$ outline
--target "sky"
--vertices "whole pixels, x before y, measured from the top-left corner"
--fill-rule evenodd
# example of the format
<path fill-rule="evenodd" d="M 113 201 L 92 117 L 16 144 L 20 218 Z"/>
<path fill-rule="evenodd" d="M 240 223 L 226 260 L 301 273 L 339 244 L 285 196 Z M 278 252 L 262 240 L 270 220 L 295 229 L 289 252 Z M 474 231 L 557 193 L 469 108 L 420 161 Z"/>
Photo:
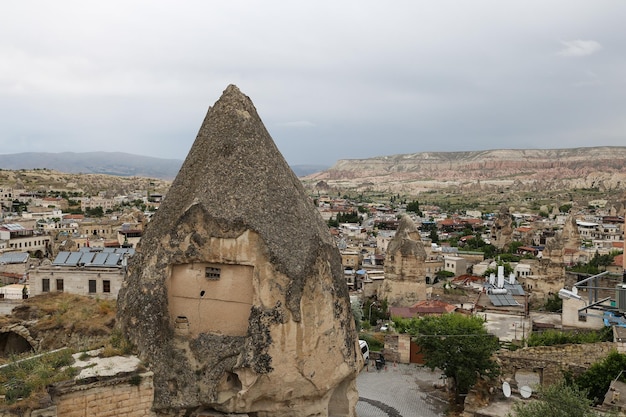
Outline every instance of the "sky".
<path fill-rule="evenodd" d="M 423 152 L 504 149 L 536 149 L 626 145 L 626 2 L 622 0 L 471 0 L 404 0 L 392 1 L 348 0 L 284 1 L 268 0 L 104 1 L 4 1 L 0 7 L 0 154 L 31 152 L 121 152 L 181 160 L 186 157 L 206 113 L 230 83 L 251 98 L 261 118 L 284 157 L 292 165 L 310 164 L 331 165 L 338 160 Z"/>

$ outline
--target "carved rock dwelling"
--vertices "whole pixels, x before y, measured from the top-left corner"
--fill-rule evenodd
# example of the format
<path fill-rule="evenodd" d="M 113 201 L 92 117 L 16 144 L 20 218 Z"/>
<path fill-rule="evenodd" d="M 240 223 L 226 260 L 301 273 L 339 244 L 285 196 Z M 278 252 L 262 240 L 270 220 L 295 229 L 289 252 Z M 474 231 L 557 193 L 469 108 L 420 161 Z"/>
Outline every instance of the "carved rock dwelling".
<path fill-rule="evenodd" d="M 401 218 L 395 235 L 388 245 L 384 269 L 385 273 L 385 279 L 379 291 L 378 298 L 387 300 L 391 306 L 407 307 L 427 298 L 426 289 L 426 275 L 435 275 L 428 270 L 427 255 L 417 227 L 410 217 L 405 215 Z"/>
<path fill-rule="evenodd" d="M 246 413 L 257 416 L 354 416 L 357 399 L 356 376 L 362 362 L 339 253 L 327 227 L 267 132 L 250 99 L 231 84 L 208 112 L 192 147 L 166 198 L 147 228 L 129 268 L 119 299 L 118 318 L 127 337 L 133 342 L 154 373 L 154 408 L 160 415 L 215 410 L 226 413 Z"/>
<path fill-rule="evenodd" d="M 504 248 L 510 244 L 512 240 L 513 224 L 509 209 L 507 206 L 502 205 L 497 216 L 494 218 L 494 224 L 491 229 L 492 244 L 493 244 L 499 249 Z"/>

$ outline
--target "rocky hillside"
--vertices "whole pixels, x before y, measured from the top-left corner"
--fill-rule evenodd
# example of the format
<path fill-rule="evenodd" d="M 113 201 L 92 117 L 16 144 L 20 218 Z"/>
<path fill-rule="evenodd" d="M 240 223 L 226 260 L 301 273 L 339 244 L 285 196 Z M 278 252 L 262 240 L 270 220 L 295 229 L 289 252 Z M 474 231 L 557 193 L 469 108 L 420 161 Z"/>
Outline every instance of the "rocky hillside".
<path fill-rule="evenodd" d="M 171 181 L 175 178 L 182 164 L 183 160 L 157 158 L 118 152 L 86 152 L 82 153 L 68 152 L 54 153 L 29 152 L 13 154 L 0 154 L 0 170 L 23 170 L 44 169 L 76 174 L 101 174 L 125 177 L 148 177 Z M 291 169 L 299 176 L 303 176 L 326 169 L 329 166 L 317 165 L 292 165 Z"/>
<path fill-rule="evenodd" d="M 147 177 L 171 180 L 175 177 L 182 164 L 182 160 L 156 158 L 117 152 L 94 152 L 76 153 L 72 152 L 52 153 L 30 152 L 29 153 L 9 154 L 0 155 L 0 168 L 9 170 L 32 169 L 49 169 L 69 173 L 102 174 L 127 177 Z"/>
<path fill-rule="evenodd" d="M 64 191 L 70 193 L 77 193 L 77 195 L 92 196 L 100 194 L 105 197 L 111 198 L 120 195 L 127 195 L 134 192 L 145 192 L 149 190 L 153 193 L 165 194 L 169 188 L 171 182 L 154 178 L 140 177 L 127 177 L 99 174 L 74 174 L 42 169 L 20 170 L 15 171 L 5 170 L 0 170 L 0 187 L 8 187 L 16 189 L 25 189 L 31 191 L 40 191 L 44 192 L 55 191 Z"/>
<path fill-rule="evenodd" d="M 510 186 L 514 184 L 519 187 L 586 188 L 623 189 L 626 185 L 626 147 L 590 147 L 588 148 L 472 151 L 464 152 L 428 152 L 361 159 L 340 160 L 328 170 L 306 177 L 305 182 L 312 184 L 322 183 L 331 187 L 411 192 L 449 187 L 475 187 L 479 185 Z"/>

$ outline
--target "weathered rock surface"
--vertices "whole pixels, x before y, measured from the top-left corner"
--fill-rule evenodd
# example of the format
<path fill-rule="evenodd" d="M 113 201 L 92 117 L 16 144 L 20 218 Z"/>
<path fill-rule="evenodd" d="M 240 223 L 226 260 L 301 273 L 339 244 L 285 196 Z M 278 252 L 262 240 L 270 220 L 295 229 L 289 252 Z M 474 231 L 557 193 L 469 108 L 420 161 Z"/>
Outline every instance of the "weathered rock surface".
<path fill-rule="evenodd" d="M 406 215 L 401 218 L 395 235 L 391 240 L 388 245 L 384 269 L 385 273 L 385 279 L 378 293 L 378 298 L 387 300 L 391 306 L 410 306 L 427 298 L 426 289 L 426 278 L 428 274 L 427 255 L 417 227 L 411 218 Z"/>
<path fill-rule="evenodd" d="M 315 184 L 321 181 L 332 187 L 380 190 L 415 193 L 419 191 L 452 187 L 465 189 L 513 187 L 517 190 L 551 190 L 585 188 L 613 189 L 623 189 L 626 182 L 626 147 L 590 147 L 586 148 L 558 149 L 508 149 L 461 152 L 427 152 L 386 156 L 373 158 L 340 160 L 328 170 L 308 176 L 305 181 Z"/>
<path fill-rule="evenodd" d="M 502 249 L 509 245 L 512 241 L 513 223 L 509 208 L 503 205 L 500 208 L 499 212 L 494 220 L 494 224 L 491 229 L 492 242 L 497 248 Z"/>
<path fill-rule="evenodd" d="M 326 225 L 271 139 L 249 98 L 231 85 L 208 112 L 196 139 L 165 200 L 147 228 L 129 267 L 124 286 L 119 295 L 118 318 L 124 330 L 154 373 L 155 395 L 154 408 L 162 413 L 207 408 L 229 413 L 250 413 L 256 416 L 354 416 L 357 399 L 356 376 L 362 362 L 339 253 Z"/>

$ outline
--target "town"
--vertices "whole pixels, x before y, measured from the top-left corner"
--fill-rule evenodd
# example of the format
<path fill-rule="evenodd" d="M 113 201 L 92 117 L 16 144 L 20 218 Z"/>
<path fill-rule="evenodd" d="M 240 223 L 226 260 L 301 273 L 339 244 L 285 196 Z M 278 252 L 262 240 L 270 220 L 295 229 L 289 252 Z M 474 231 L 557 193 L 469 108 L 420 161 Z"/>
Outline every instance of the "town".
<path fill-rule="evenodd" d="M 437 205 L 420 204 L 420 196 L 383 195 L 335 196 L 310 189 L 310 200 L 328 226 L 338 248 L 360 339 L 369 347 L 365 368 L 373 367 L 379 357 L 388 364 L 425 364 L 424 356 L 410 334 L 396 331 L 402 320 L 454 312 L 484 318 L 486 328 L 506 347 L 524 348 L 531 335 L 551 330 L 574 332 L 613 328 L 610 346 L 577 347 L 569 358 L 533 351 L 511 358 L 502 353 L 502 370 L 515 390 L 555 382 L 563 363 L 584 359 L 577 366 L 587 368 L 613 348 L 625 354 L 626 326 L 626 282 L 624 278 L 624 205 L 593 201 L 582 207 L 569 204 L 542 207 L 535 212 L 512 212 L 504 205 L 496 212 L 485 213 L 472 209 L 447 212 Z M 55 292 L 115 300 L 123 284 L 125 271 L 147 224 L 167 196 L 167 189 L 156 192 L 150 179 L 144 189 L 109 197 L 107 190 L 98 190 L 92 195 L 64 189 L 17 188 L 8 184 L 0 184 L 2 219 L 0 227 L 0 305 L 5 315 L 26 299 Z M 4 331 L 4 357 L 33 349 L 28 343 L 7 342 L 12 331 Z M 464 410 L 488 415 L 488 409 L 480 409 L 468 394 Z M 537 356 L 554 364 L 537 367 Z"/>

